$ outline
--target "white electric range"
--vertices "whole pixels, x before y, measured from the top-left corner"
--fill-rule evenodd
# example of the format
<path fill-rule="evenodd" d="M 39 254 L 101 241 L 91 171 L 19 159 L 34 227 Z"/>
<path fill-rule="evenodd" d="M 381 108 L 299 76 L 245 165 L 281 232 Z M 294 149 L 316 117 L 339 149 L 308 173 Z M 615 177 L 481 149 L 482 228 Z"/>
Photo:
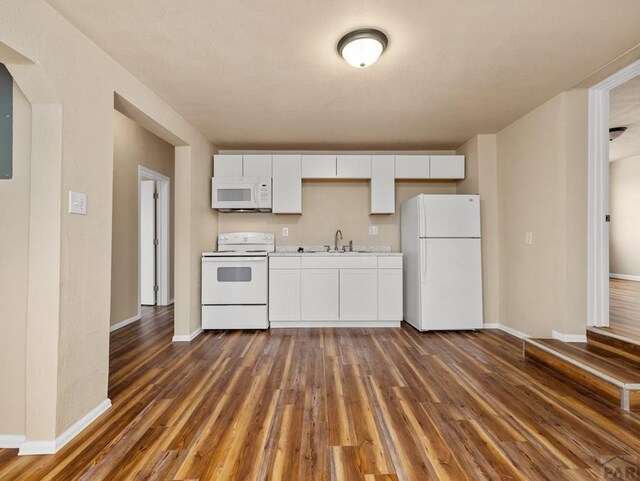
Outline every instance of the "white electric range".
<path fill-rule="evenodd" d="M 275 250 L 275 234 L 246 232 L 219 234 L 217 252 L 203 252 L 202 257 L 202 329 L 265 329 L 269 328 L 267 303 L 268 293 L 268 253 Z"/>

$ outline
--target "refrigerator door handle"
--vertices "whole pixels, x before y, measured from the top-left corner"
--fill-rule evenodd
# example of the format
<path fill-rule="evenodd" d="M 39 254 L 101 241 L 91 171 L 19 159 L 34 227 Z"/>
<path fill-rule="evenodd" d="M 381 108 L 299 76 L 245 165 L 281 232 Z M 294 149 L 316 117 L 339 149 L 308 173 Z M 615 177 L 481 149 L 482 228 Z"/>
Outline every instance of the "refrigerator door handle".
<path fill-rule="evenodd" d="M 420 241 L 420 258 L 422 270 L 421 283 L 424 284 L 426 280 L 427 268 L 426 249 L 425 245 L 425 241 Z"/>

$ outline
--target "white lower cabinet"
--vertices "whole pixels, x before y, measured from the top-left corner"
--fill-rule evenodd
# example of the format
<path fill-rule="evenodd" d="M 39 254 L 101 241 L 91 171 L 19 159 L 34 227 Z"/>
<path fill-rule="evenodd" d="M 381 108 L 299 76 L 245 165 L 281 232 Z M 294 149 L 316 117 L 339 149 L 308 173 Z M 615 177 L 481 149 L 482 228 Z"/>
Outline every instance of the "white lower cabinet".
<path fill-rule="evenodd" d="M 301 277 L 299 269 L 284 269 L 272 268 L 269 272 L 269 317 L 270 321 L 296 321 L 300 319 L 301 312 L 300 285 Z"/>
<path fill-rule="evenodd" d="M 301 274 L 301 320 L 306 321 L 334 321 L 339 319 L 339 269 L 302 269 Z"/>
<path fill-rule="evenodd" d="M 395 268 L 391 269 L 378 269 L 378 283 L 377 287 L 378 293 L 378 317 L 382 320 L 391 320 L 402 319 L 403 311 L 403 277 L 401 268 Z"/>
<path fill-rule="evenodd" d="M 378 311 L 377 307 L 378 297 L 378 269 L 342 269 L 340 272 L 339 316 L 341 320 L 364 321 L 370 320 L 373 321 L 378 320 Z"/>
<path fill-rule="evenodd" d="M 270 257 L 269 272 L 269 319 L 272 327 L 398 327 L 402 319 L 402 256 L 359 255 L 354 256 L 337 254 L 329 256 L 293 255 Z"/>

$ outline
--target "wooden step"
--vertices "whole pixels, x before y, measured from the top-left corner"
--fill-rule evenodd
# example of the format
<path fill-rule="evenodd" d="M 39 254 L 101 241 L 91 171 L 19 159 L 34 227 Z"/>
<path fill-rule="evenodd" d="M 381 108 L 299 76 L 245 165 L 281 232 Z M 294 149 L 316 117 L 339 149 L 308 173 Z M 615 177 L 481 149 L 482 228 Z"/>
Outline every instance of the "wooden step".
<path fill-rule="evenodd" d="M 617 404 L 626 411 L 640 409 L 640 363 L 616 352 L 585 343 L 566 343 L 558 340 L 548 339 L 524 339 L 523 351 L 526 358 L 531 359 L 548 367 L 606 399 Z"/>
<path fill-rule="evenodd" d="M 623 329 L 610 327 L 606 328 L 592 327 L 587 329 L 587 335 L 588 343 L 599 348 L 604 349 L 625 357 L 633 361 L 640 363 L 640 338 L 634 332 L 630 332 Z"/>

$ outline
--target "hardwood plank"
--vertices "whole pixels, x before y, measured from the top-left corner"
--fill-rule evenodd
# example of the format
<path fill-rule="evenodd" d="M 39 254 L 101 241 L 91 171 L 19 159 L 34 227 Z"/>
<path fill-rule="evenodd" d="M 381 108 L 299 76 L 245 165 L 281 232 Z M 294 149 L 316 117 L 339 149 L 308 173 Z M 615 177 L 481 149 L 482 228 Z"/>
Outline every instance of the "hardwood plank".
<path fill-rule="evenodd" d="M 268 331 L 205 332 L 191 343 L 171 344 L 173 308 L 145 309 L 142 320 L 111 334 L 109 395 L 114 406 L 56 455 L 18 457 L 15 450 L 0 450 L 0 477 L 3 481 L 84 480 L 175 480 L 398 481 L 502 479 L 600 479 L 602 459 L 616 455 L 640 456 L 640 414 L 622 411 L 587 388 L 570 383 L 543 366 L 523 359 L 519 340 L 500 331 L 420 333 L 407 326 L 397 329 L 288 329 Z"/>

